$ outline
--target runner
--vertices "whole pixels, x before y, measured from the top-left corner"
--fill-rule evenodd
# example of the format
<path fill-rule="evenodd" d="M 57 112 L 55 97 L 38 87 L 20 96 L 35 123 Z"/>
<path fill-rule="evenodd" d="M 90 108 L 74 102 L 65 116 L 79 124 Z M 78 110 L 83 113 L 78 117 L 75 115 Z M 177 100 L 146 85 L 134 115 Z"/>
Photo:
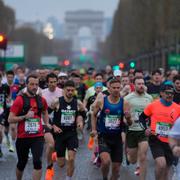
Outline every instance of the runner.
<path fill-rule="evenodd" d="M 48 107 L 49 119 L 51 124 L 53 124 L 53 118 L 54 114 L 53 111 L 54 107 L 53 107 L 55 102 L 59 99 L 58 98 L 62 96 L 63 92 L 63 90 L 57 87 L 58 78 L 55 74 L 51 73 L 49 74 L 48 74 L 46 78 L 47 82 L 48 88 L 42 90 L 42 96 L 46 99 Z M 44 135 L 46 146 L 47 167 L 46 173 L 45 180 L 50 180 L 52 179 L 54 175 L 53 162 L 52 158 L 52 154 L 54 151 L 54 146 L 55 142 L 54 141 L 53 134 L 52 130 L 46 127 L 45 128 L 45 135 Z"/>
<path fill-rule="evenodd" d="M 155 160 L 155 176 L 156 180 L 168 180 L 169 176 L 170 168 L 174 160 L 174 157 L 168 143 L 168 134 L 170 129 L 176 120 L 180 115 L 180 106 L 173 102 L 174 89 L 173 85 L 167 84 L 163 84 L 161 87 L 160 93 L 161 97 L 160 99 L 156 100 L 147 106 L 144 111 L 140 116 L 140 121 L 146 130 L 146 135 L 150 135 L 149 140 L 149 144 L 153 157 Z M 146 120 L 149 116 L 150 118 L 150 128 L 147 128 L 146 121 Z"/>
<path fill-rule="evenodd" d="M 145 134 L 144 128 L 141 127 L 139 123 L 139 116 L 143 111 L 146 106 L 153 100 L 151 96 L 145 92 L 145 87 L 144 79 L 140 77 L 136 77 L 134 81 L 135 87 L 135 92 L 130 93 L 129 95 L 125 96 L 124 100 L 127 107 L 129 107 L 128 111 L 130 111 L 132 123 L 133 124 L 129 126 L 126 138 L 128 150 L 128 158 L 129 162 L 133 164 L 137 162 L 137 159 L 140 166 L 140 180 L 145 180 L 146 178 L 146 171 L 147 161 L 146 159 L 148 147 L 148 143 L 147 138 Z"/>
<path fill-rule="evenodd" d="M 56 134 L 56 140 L 55 144 L 57 155 L 57 160 L 59 167 L 63 167 L 65 164 L 65 158 L 66 148 L 68 156 L 67 160 L 67 173 L 66 180 L 71 180 L 74 172 L 74 166 L 75 156 L 77 151 L 78 145 L 78 139 L 76 131 L 78 127 L 82 132 L 83 128 L 83 119 L 85 114 L 85 110 L 83 104 L 73 96 L 74 94 L 75 89 L 75 85 L 73 81 L 69 80 L 64 84 L 64 94 L 63 96 L 59 98 L 59 102 L 57 106 L 57 109 L 54 113 L 53 125 L 54 131 Z"/>
<path fill-rule="evenodd" d="M 37 96 L 36 93 L 38 88 L 39 80 L 38 82 L 38 77 L 34 75 L 29 75 L 27 78 L 27 92 L 22 95 L 18 96 L 14 102 L 10 110 L 9 119 L 8 118 L 9 123 L 17 123 L 18 131 L 17 135 L 16 148 L 18 160 L 17 165 L 16 172 L 16 176 L 17 180 L 21 180 L 23 176 L 23 172 L 25 167 L 28 160 L 28 154 L 30 149 L 33 157 L 33 163 L 34 167 L 32 180 L 33 179 L 40 180 L 41 178 L 42 170 L 42 162 L 41 162 L 43 150 L 44 138 L 41 116 L 43 114 L 43 118 L 44 124 L 50 127 L 48 123 L 48 119 L 47 104 L 45 99 L 40 96 Z"/>
<path fill-rule="evenodd" d="M 103 179 L 103 180 L 107 180 L 108 178 L 111 160 L 112 162 L 112 174 L 111 179 L 116 180 L 119 178 L 120 167 L 122 160 L 122 152 L 123 154 L 122 143 L 121 134 L 123 123 L 123 100 L 120 96 L 120 90 L 121 86 L 120 81 L 114 78 L 109 82 L 109 91 L 110 95 L 108 96 L 98 96 L 94 104 L 94 109 L 92 117 L 92 136 L 96 136 L 98 130 L 98 136 L 99 150 L 101 162 L 101 168 Z M 100 110 L 100 115 L 98 123 L 97 121 L 97 115 Z"/>

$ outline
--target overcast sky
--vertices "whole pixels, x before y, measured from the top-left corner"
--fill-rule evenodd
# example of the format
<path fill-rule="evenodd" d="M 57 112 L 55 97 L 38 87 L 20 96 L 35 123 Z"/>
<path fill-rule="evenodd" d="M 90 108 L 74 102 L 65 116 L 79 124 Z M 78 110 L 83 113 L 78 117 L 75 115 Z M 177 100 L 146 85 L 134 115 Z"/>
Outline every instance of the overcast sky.
<path fill-rule="evenodd" d="M 16 19 L 18 20 L 31 21 L 38 20 L 45 21 L 48 17 L 53 16 L 57 17 L 60 21 L 63 21 L 65 12 L 68 10 L 90 9 L 95 10 L 99 10 L 104 11 L 106 17 L 112 17 L 114 13 L 117 8 L 119 0 L 4 0 L 5 4 L 11 6 L 16 12 Z"/>

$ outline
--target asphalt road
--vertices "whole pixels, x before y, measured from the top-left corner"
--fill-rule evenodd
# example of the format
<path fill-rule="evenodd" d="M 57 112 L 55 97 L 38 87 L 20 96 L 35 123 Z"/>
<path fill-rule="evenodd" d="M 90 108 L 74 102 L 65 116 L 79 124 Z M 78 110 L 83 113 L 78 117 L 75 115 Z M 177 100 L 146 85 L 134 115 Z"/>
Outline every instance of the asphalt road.
<path fill-rule="evenodd" d="M 73 178 L 73 180 L 100 180 L 102 179 L 100 169 L 91 163 L 91 154 L 92 152 L 87 149 L 88 134 L 85 130 L 85 138 L 84 142 L 80 142 L 80 146 L 77 153 L 75 165 L 75 172 Z M 0 158 L 0 180 L 15 180 L 15 169 L 17 160 L 16 155 L 16 153 L 9 153 L 5 144 L 3 144 L 3 151 L 4 155 L 3 158 Z M 134 175 L 135 165 L 130 165 L 126 167 L 121 166 L 121 175 L 119 179 L 124 180 L 138 180 L 138 177 Z M 154 180 L 154 163 L 152 159 L 151 153 L 149 151 L 148 156 L 148 157 L 147 180 Z M 66 173 L 65 172 L 66 168 L 60 169 L 55 163 L 54 168 L 55 166 L 55 175 L 54 180 L 65 180 Z M 29 159 L 29 161 L 27 165 L 24 173 L 23 180 L 31 180 L 32 174 L 32 159 Z M 46 163 L 45 156 L 43 159 L 43 175 L 42 179 L 44 179 Z"/>

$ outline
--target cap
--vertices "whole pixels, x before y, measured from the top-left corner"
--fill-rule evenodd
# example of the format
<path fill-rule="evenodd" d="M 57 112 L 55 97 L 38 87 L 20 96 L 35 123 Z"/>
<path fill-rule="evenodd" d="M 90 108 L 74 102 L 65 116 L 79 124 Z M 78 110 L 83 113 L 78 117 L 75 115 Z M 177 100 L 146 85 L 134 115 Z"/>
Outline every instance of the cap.
<path fill-rule="evenodd" d="M 67 74 L 63 72 L 60 72 L 58 75 L 58 77 L 67 77 Z"/>
<path fill-rule="evenodd" d="M 103 83 L 101 82 L 97 82 L 94 84 L 94 88 L 99 87 L 103 87 Z"/>
<path fill-rule="evenodd" d="M 113 75 L 116 76 L 121 76 L 122 75 L 122 71 L 118 70 L 114 70 Z"/>
<path fill-rule="evenodd" d="M 170 81 L 169 81 L 165 82 L 165 83 L 161 85 L 160 90 L 161 91 L 169 90 L 173 90 L 174 92 L 174 87 L 172 82 Z"/>

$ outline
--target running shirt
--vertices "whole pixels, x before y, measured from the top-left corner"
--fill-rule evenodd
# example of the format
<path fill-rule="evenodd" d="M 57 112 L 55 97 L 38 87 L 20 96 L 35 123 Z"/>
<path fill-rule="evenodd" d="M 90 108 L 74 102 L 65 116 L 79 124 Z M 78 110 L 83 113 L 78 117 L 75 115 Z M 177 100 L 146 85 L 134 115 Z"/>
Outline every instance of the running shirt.
<path fill-rule="evenodd" d="M 42 124 L 41 117 L 38 116 L 38 105 L 36 100 L 35 97 L 31 97 L 33 98 L 30 98 L 30 105 L 32 108 L 33 113 L 34 111 L 34 117 L 29 119 L 24 120 L 19 122 L 17 128 L 17 137 L 20 138 L 28 138 L 39 137 L 44 135 L 43 133 L 43 129 Z M 14 113 L 17 116 L 21 114 L 23 109 L 23 100 L 22 96 L 18 96 L 14 102 L 10 110 L 10 112 Z M 47 110 L 47 104 L 46 100 L 42 97 L 42 100 L 43 110 Z"/>
<path fill-rule="evenodd" d="M 108 101 L 108 96 L 105 96 L 104 99 L 104 104 L 102 109 L 100 113 L 98 125 L 98 132 L 105 134 L 112 134 L 121 133 L 122 128 L 123 112 L 123 101 L 122 97 L 117 104 L 113 104 Z"/>
<path fill-rule="evenodd" d="M 49 91 L 49 89 L 47 88 L 42 90 L 42 96 L 46 99 L 48 107 L 51 107 L 51 104 L 57 100 L 63 95 L 63 90 L 57 87 L 56 88 L 54 92 Z M 50 113 L 49 114 L 50 121 L 52 121 L 54 115 L 54 111 Z"/>
<path fill-rule="evenodd" d="M 64 96 L 63 96 L 59 98 L 59 110 L 54 112 L 54 116 L 53 120 L 54 124 L 61 128 L 63 130 L 71 130 L 76 128 L 76 119 L 78 111 L 77 103 L 77 99 L 75 98 L 70 102 L 69 103 L 65 101 Z"/>
<path fill-rule="evenodd" d="M 138 95 L 137 93 L 133 92 L 128 95 L 124 97 L 124 100 L 128 102 L 130 106 L 130 110 L 132 121 L 133 119 L 133 123 L 130 127 L 129 125 L 129 130 L 136 131 L 142 131 L 143 129 L 139 122 L 139 116 L 144 110 L 147 105 L 152 102 L 153 99 L 152 96 L 146 93 L 142 95 Z"/>
<path fill-rule="evenodd" d="M 49 89 L 47 88 L 42 90 L 42 96 L 46 99 L 48 107 L 50 107 L 53 101 L 57 99 L 63 95 L 63 90 L 57 87 L 54 92 L 49 91 Z"/>
<path fill-rule="evenodd" d="M 160 140 L 160 141 L 168 143 L 168 135 L 169 131 L 176 120 L 180 115 L 180 106 L 177 104 L 173 102 L 170 106 L 165 106 L 159 101 L 161 100 L 156 100 L 150 104 L 146 107 L 144 111 L 145 115 L 150 116 L 151 119 L 150 123 L 151 131 L 157 135 Z"/>

